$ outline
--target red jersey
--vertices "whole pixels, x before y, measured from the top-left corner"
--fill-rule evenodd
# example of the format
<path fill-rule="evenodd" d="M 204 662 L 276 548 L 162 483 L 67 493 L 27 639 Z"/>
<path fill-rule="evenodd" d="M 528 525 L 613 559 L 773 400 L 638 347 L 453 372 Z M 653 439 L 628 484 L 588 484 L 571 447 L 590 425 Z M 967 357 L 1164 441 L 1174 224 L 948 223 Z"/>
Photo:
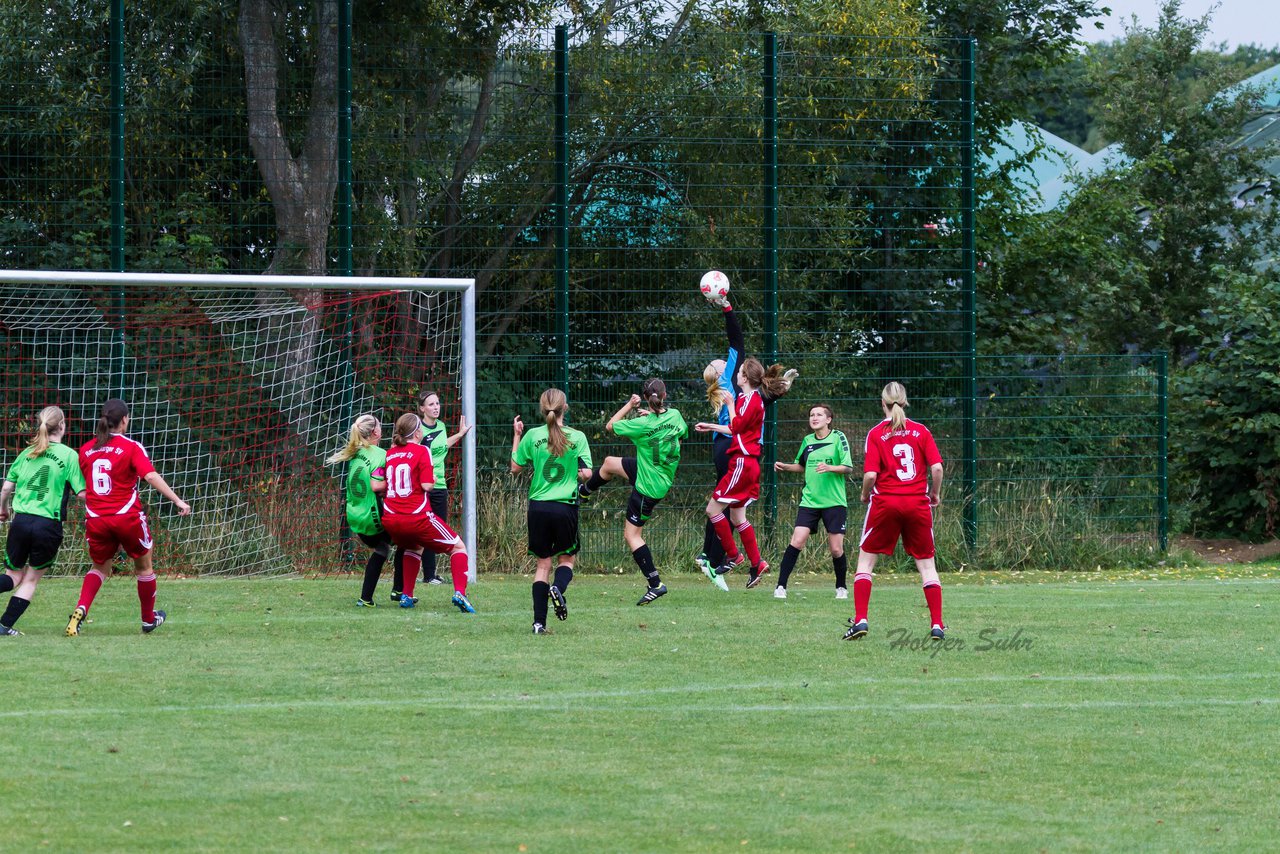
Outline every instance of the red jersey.
<path fill-rule="evenodd" d="M 747 456 L 758 458 L 762 453 L 761 439 L 764 414 L 764 405 L 762 397 L 758 391 L 738 395 L 735 405 L 736 415 L 730 419 L 729 426 L 732 432 L 731 441 L 728 453 L 730 458 L 737 456 Z"/>
<path fill-rule="evenodd" d="M 83 445 L 79 452 L 79 464 L 88 487 L 86 491 L 86 515 L 91 518 L 142 512 L 142 508 L 137 486 L 138 479 L 155 470 L 144 447 L 139 443 L 121 434 L 114 434 L 102 447 L 95 447 L 96 439 Z"/>
<path fill-rule="evenodd" d="M 402 446 L 394 446 L 387 454 L 384 467 L 385 471 L 386 490 L 383 502 L 384 514 L 395 514 L 414 515 L 429 511 L 429 500 L 423 485 L 429 490 L 435 482 L 434 467 L 430 451 L 426 446 L 416 443 L 410 443 Z"/>
<path fill-rule="evenodd" d="M 887 419 L 868 432 L 865 443 L 864 472 L 875 472 L 877 476 L 872 494 L 902 495 L 915 494 L 928 494 L 929 470 L 932 465 L 941 463 L 942 459 L 934 439 L 926 426 L 907 418 L 901 431 L 890 431 L 890 423 Z"/>

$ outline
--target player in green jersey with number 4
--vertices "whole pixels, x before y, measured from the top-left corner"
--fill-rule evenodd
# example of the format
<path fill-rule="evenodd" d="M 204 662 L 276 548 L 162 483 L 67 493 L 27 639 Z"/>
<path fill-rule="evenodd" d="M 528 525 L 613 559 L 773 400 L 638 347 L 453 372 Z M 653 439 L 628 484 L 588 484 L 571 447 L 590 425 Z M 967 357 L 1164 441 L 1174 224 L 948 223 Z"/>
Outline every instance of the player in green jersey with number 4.
<path fill-rule="evenodd" d="M 679 411 L 666 405 L 667 392 L 664 381 L 654 378 L 645 382 L 641 395 L 632 395 L 606 424 L 606 430 L 634 442 L 637 457 L 607 457 L 604 462 L 579 489 L 580 498 L 587 500 L 595 489 L 615 477 L 621 477 L 633 484 L 624 527 L 624 537 L 634 559 L 648 583 L 648 589 L 636 605 L 644 606 L 666 594 L 650 550 L 642 537 L 642 529 L 659 502 L 668 494 L 680 459 L 680 440 L 688 435 L 688 426 Z M 627 418 L 632 411 L 638 410 L 637 417 Z M 649 409 L 638 409 L 642 403 L 647 403 Z"/>
<path fill-rule="evenodd" d="M 833 429 L 833 410 L 828 405 L 816 404 L 809 409 L 809 425 L 812 432 L 803 439 L 793 463 L 775 462 L 774 469 L 780 472 L 804 472 L 805 482 L 792 536 L 782 559 L 778 584 L 774 593 L 775 598 L 785 599 L 787 581 L 810 534 L 816 531 L 820 522 L 826 530 L 836 579 L 836 599 L 847 599 L 847 559 L 843 548 L 848 506 L 846 477 L 854 471 L 848 439 L 842 431 Z"/>
<path fill-rule="evenodd" d="M 544 423 L 527 431 L 518 415 L 514 420 L 511 471 L 518 474 L 525 466 L 532 465 L 527 516 L 529 551 L 537 560 L 532 591 L 534 619 L 533 634 L 546 634 L 548 603 L 553 602 L 557 619 L 564 621 L 568 615 L 565 593 L 572 579 L 575 559 L 580 546 L 578 528 L 578 482 L 591 474 L 592 461 L 587 439 L 583 432 L 564 426 L 564 419 L 568 406 L 563 390 L 551 388 L 541 394 L 539 406 Z M 557 558 L 554 580 L 551 576 L 552 558 Z"/>
<path fill-rule="evenodd" d="M 40 411 L 35 435 L 10 468 L 0 491 L 0 521 L 12 520 L 7 539 L 5 553 L 6 573 L 0 577 L 0 592 L 14 591 L 0 620 L 0 637 L 22 635 L 14 626 L 29 605 L 37 585 L 44 572 L 53 564 L 63 539 L 63 525 L 69 496 L 73 493 L 83 500 L 86 486 L 76 453 L 61 443 L 66 429 L 65 415 L 59 407 L 51 406 Z"/>

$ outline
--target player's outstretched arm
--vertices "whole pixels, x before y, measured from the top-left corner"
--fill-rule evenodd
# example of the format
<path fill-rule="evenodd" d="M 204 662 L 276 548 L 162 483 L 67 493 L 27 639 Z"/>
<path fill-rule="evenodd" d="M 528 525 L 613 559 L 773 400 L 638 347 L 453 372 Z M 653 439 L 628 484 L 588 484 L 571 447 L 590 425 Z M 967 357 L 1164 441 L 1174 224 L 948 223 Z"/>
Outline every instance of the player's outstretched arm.
<path fill-rule="evenodd" d="M 780 460 L 774 462 L 774 470 L 780 472 L 786 472 L 797 473 L 803 471 L 803 466 L 796 463 L 788 463 Z"/>
<path fill-rule="evenodd" d="M 144 476 L 145 480 L 178 508 L 180 517 L 191 514 L 191 507 L 177 495 L 158 472 L 152 471 Z"/>
<path fill-rule="evenodd" d="M 520 417 L 516 415 L 513 421 L 513 429 L 512 458 L 510 462 L 510 470 L 513 474 L 522 471 L 523 466 L 515 462 L 515 458 L 524 430 L 524 426 Z"/>
<path fill-rule="evenodd" d="M 634 409 L 640 405 L 642 398 L 637 394 L 633 394 L 606 423 L 605 428 L 611 434 L 614 430 L 614 426 L 618 421 L 622 420 Z"/>
<path fill-rule="evenodd" d="M 447 437 L 446 442 L 446 447 L 451 448 L 459 442 L 471 428 L 467 421 L 465 416 L 460 416 L 459 429 L 453 434 Z"/>

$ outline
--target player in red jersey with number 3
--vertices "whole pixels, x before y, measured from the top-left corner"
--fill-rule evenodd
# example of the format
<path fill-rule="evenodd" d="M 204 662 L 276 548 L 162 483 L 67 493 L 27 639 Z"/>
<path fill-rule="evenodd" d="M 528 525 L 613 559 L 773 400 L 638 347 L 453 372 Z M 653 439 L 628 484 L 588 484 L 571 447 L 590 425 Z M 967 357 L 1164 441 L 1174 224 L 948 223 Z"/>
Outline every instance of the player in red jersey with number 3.
<path fill-rule="evenodd" d="M 94 439 L 79 449 L 79 464 L 86 482 L 86 537 L 92 567 L 83 581 L 78 604 L 69 618 L 66 636 L 76 636 L 101 586 L 112 570 L 112 562 L 121 548 L 135 563 L 143 633 L 150 633 L 166 620 L 166 612 L 155 609 L 156 581 L 151 558 L 152 539 L 138 489 L 139 478 L 143 479 L 175 505 L 182 516 L 190 514 L 191 507 L 179 498 L 153 466 L 143 446 L 125 435 L 130 423 L 129 409 L 122 399 L 110 399 L 104 405 Z"/>
<path fill-rule="evenodd" d="M 468 556 L 461 538 L 430 509 L 430 494 L 435 482 L 434 467 L 430 451 L 422 442 L 424 427 L 421 417 L 411 412 L 397 418 L 392 435 L 392 447 L 387 454 L 384 467 L 386 488 L 383 503 L 382 524 L 392 541 L 403 550 L 403 587 L 400 603 L 401 608 L 413 608 L 418 600 L 413 595 L 424 549 L 429 549 L 435 553 L 449 553 L 452 578 L 455 590 L 451 602 L 464 613 L 476 613 L 466 595 Z"/>
<path fill-rule="evenodd" d="M 931 639 L 944 640 L 941 587 L 936 567 L 933 531 L 933 511 L 939 504 L 943 473 L 942 459 L 932 434 L 925 425 L 905 418 L 905 409 L 908 405 L 905 389 L 900 383 L 891 382 L 882 389 L 881 402 L 885 419 L 866 435 L 861 501 L 869 505 L 864 523 L 854 584 L 855 615 L 844 635 L 845 640 L 862 639 L 868 632 L 867 616 L 874 567 L 880 554 L 892 554 L 900 536 L 907 553 L 913 557 L 922 580 L 924 596 L 930 612 Z"/>

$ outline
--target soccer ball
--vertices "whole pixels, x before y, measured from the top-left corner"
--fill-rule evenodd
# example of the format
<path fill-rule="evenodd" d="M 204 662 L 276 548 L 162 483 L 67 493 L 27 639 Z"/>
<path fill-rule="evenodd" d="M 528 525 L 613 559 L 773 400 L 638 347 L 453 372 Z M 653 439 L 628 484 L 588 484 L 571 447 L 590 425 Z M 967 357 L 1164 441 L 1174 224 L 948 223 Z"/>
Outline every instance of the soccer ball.
<path fill-rule="evenodd" d="M 713 270 L 704 274 L 700 281 L 700 291 L 708 300 L 718 297 L 727 296 L 730 289 L 729 279 L 721 271 Z"/>

